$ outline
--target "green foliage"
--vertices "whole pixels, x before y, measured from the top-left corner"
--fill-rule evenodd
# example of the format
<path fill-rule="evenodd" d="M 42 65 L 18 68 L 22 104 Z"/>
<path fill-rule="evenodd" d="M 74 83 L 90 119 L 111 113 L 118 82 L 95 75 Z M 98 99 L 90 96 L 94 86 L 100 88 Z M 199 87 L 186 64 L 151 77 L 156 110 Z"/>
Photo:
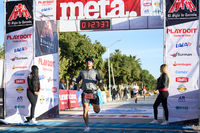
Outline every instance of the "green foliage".
<path fill-rule="evenodd" d="M 85 35 L 81 35 L 80 33 L 76 32 L 68 32 L 66 33 L 59 33 L 59 38 L 60 56 L 60 60 L 59 64 L 62 63 L 60 67 L 61 67 L 60 70 L 61 68 L 59 75 L 61 77 L 65 77 L 69 78 L 70 74 L 75 74 L 75 76 L 78 76 L 80 70 L 85 69 L 86 67 L 85 59 L 89 57 L 94 59 L 94 68 L 98 70 L 101 70 L 103 63 L 102 55 L 103 55 L 106 50 L 106 48 L 101 45 L 100 42 L 96 41 L 92 44 L 91 40 Z M 103 75 L 102 73 L 99 74 Z"/>
<path fill-rule="evenodd" d="M 146 86 L 147 90 L 148 88 L 150 89 L 154 87 L 155 87 L 156 81 L 152 75 L 151 74 L 150 75 L 148 70 L 143 70 L 142 71 L 140 58 L 137 59 L 137 58 L 138 57 L 129 55 L 131 56 L 122 55 L 120 51 L 120 50 L 116 49 L 115 52 L 110 54 L 110 63 L 112 63 L 113 67 L 113 71 L 116 85 L 122 84 L 126 84 L 130 85 L 134 83 L 135 82 L 137 82 L 141 89 L 142 87 L 142 83 Z M 107 83 L 108 86 L 108 59 L 104 64 L 104 66 L 102 70 L 104 74 L 104 83 Z M 113 84 L 112 81 L 111 79 L 111 84 Z"/>
<path fill-rule="evenodd" d="M 0 59 L 4 59 L 4 43 L 2 48 L 0 45 Z"/>

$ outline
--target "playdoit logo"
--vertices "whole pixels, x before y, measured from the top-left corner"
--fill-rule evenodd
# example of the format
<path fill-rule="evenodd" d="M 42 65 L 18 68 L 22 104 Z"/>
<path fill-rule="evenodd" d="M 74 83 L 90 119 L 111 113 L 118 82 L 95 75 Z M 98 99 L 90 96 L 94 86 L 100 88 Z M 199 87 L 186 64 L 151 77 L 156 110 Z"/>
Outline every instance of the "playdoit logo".
<path fill-rule="evenodd" d="M 23 14 L 23 17 L 27 18 L 25 19 L 32 18 L 25 5 L 19 4 L 15 6 L 8 20 L 9 21 L 14 20 L 18 17 L 21 18 Z"/>

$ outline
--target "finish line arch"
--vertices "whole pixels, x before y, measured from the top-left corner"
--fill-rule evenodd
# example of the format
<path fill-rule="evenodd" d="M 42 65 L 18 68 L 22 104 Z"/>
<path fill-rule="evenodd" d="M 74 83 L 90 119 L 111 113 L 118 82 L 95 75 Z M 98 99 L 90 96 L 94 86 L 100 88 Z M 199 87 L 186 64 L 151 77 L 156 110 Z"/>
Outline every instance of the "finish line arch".
<path fill-rule="evenodd" d="M 59 79 L 57 73 L 58 71 L 58 32 L 104 31 L 117 30 L 151 29 L 164 29 L 164 61 L 169 67 L 169 71 L 171 79 L 169 90 L 170 95 L 168 100 L 169 114 L 169 123 L 178 123 L 199 123 L 199 9 L 198 0 L 180 1 L 166 0 L 164 5 L 162 0 L 154 0 L 150 1 L 142 0 L 61 0 L 53 0 L 49 1 L 45 0 L 28 0 L 26 1 L 15 1 L 6 2 L 6 34 L 5 38 L 6 58 L 6 68 L 5 72 L 6 86 L 5 90 L 6 96 L 6 112 L 11 115 L 15 114 L 17 111 L 24 115 L 28 115 L 28 103 L 22 102 L 24 104 L 20 105 L 16 102 L 15 94 L 22 92 L 26 86 L 24 83 L 19 86 L 18 84 L 11 84 L 12 81 L 16 80 L 15 73 L 24 73 L 24 78 L 29 74 L 31 65 L 34 64 L 41 66 L 41 80 L 45 80 L 45 71 L 51 73 L 47 76 Z M 54 101 L 58 98 L 58 81 L 50 83 L 48 87 L 43 89 L 44 92 L 48 91 L 50 98 L 43 93 L 39 100 L 41 108 L 45 98 L 49 100 L 45 102 Z M 19 62 L 15 64 L 10 60 L 11 56 L 18 56 L 17 52 L 25 52 L 31 60 Z M 43 115 L 50 110 L 56 110 L 58 106 L 58 102 L 55 102 L 51 107 L 45 106 L 46 110 L 39 113 L 37 116 Z M 16 12 L 12 9 L 18 8 L 21 9 Z M 15 87 L 15 93 L 10 92 Z M 33 7 L 35 7 L 35 11 L 33 14 Z M 32 55 L 28 54 L 31 52 L 35 54 Z M 13 44 L 16 46 L 13 50 Z M 26 98 L 25 94 L 22 95 Z M 14 66 L 11 68 L 8 66 Z"/>

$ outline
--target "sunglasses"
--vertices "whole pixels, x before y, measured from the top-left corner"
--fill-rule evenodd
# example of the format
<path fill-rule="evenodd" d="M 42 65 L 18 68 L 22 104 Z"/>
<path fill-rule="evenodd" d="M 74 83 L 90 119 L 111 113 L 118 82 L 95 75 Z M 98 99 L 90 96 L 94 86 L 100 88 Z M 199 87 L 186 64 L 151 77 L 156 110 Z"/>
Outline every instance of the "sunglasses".
<path fill-rule="evenodd" d="M 88 60 L 87 63 L 89 62 L 90 63 L 93 61 Z"/>

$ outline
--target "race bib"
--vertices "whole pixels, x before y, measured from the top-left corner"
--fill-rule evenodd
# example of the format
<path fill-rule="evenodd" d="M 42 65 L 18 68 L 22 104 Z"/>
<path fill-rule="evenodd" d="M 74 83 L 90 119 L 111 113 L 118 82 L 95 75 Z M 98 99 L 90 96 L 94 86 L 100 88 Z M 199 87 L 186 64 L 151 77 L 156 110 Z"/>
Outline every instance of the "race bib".
<path fill-rule="evenodd" d="M 95 95 L 91 94 L 85 94 L 85 99 L 93 99 L 94 97 L 93 96 Z"/>

